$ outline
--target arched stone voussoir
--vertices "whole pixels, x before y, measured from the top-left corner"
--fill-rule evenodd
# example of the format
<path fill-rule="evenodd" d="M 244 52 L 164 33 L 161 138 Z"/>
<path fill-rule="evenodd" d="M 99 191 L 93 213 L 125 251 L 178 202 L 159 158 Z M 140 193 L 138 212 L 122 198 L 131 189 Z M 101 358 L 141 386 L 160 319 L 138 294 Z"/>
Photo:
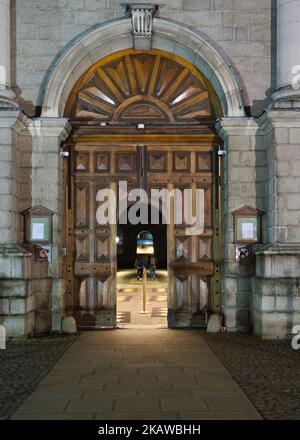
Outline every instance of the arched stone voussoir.
<path fill-rule="evenodd" d="M 65 48 L 60 56 L 53 63 L 52 67 L 44 81 L 44 90 L 42 102 L 42 117 L 62 117 L 64 113 L 64 108 L 71 90 L 84 72 L 95 63 L 106 56 L 119 51 L 133 48 L 133 41 L 131 33 L 131 20 L 127 18 L 104 23 L 76 38 Z M 237 117 L 244 116 L 244 107 L 242 89 L 238 76 L 222 51 L 215 47 L 211 41 L 203 34 L 191 28 L 170 20 L 159 18 L 154 18 L 154 34 L 152 44 L 153 49 L 158 49 L 173 53 L 189 61 L 199 69 L 211 84 L 215 91 L 221 104 L 223 116 L 228 117 Z"/>

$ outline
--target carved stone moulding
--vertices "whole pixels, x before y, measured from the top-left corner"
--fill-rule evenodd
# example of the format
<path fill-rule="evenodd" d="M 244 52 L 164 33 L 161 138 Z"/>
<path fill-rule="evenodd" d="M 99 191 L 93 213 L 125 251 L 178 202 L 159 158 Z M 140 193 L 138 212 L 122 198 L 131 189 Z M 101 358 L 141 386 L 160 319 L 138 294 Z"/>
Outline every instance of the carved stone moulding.
<path fill-rule="evenodd" d="M 127 3 L 125 4 L 121 4 L 125 7 L 128 14 L 131 18 L 132 24 L 132 33 L 134 41 L 134 48 L 137 50 L 151 50 L 151 45 L 153 30 L 153 18 L 154 14 L 158 9 L 158 5 L 150 3 Z"/>

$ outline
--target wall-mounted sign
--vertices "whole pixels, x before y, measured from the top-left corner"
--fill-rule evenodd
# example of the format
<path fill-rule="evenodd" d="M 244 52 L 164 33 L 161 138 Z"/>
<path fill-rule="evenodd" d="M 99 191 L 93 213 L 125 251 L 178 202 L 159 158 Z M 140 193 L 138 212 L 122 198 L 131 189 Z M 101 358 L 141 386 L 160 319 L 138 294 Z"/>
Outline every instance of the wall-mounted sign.
<path fill-rule="evenodd" d="M 255 208 L 248 207 L 244 207 L 237 210 L 232 213 L 234 217 L 234 242 L 238 244 L 253 244 L 262 242 L 262 220 L 263 212 Z"/>
<path fill-rule="evenodd" d="M 48 245 L 44 245 L 40 246 L 36 245 L 38 246 L 35 246 L 35 259 L 40 261 L 44 261 L 46 260 L 49 262 L 53 261 L 52 260 L 52 246 Z"/>
<path fill-rule="evenodd" d="M 247 263 L 251 260 L 252 254 L 251 250 L 249 246 L 247 248 L 244 244 L 244 246 L 239 245 L 237 246 L 236 247 L 236 261 L 237 261 L 243 264 Z"/>
<path fill-rule="evenodd" d="M 37 206 L 26 210 L 21 213 L 24 215 L 24 243 L 52 243 L 52 217 L 54 213 L 48 209 L 42 206 Z"/>

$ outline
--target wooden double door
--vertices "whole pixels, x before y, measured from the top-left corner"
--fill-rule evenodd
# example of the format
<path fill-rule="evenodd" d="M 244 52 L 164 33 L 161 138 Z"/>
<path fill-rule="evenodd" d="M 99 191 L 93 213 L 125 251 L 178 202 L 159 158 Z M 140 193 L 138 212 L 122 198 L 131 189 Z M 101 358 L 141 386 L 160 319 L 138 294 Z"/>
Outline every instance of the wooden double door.
<path fill-rule="evenodd" d="M 101 133 L 91 134 L 86 133 L 72 136 L 68 145 L 70 153 L 65 172 L 66 178 L 66 254 L 67 308 L 68 314 L 74 316 L 79 328 L 102 328 L 116 326 L 117 256 L 117 223 L 104 225 L 97 222 L 97 213 L 100 202 L 96 200 L 100 189 L 111 189 L 115 194 L 118 207 L 118 195 L 120 182 L 126 182 L 129 190 L 142 187 L 150 197 L 152 189 L 180 190 L 183 195 L 185 189 L 191 190 L 191 211 L 196 214 L 197 197 L 200 193 L 204 204 L 204 226 L 200 233 L 193 232 L 187 227 L 184 214 L 182 224 L 176 224 L 176 209 L 179 209 L 172 195 L 170 199 L 170 216 L 167 228 L 168 310 L 168 323 L 170 327 L 200 327 L 206 325 L 208 313 L 213 308 L 217 307 L 214 297 L 218 268 L 216 257 L 216 248 L 218 239 L 217 192 L 218 171 L 215 160 L 218 143 L 214 133 L 196 134 L 192 135 L 159 133 L 141 134 L 137 132 L 132 134 L 118 132 L 110 134 Z M 185 205 L 183 196 L 181 210 Z M 116 218 L 118 222 L 118 208 Z"/>

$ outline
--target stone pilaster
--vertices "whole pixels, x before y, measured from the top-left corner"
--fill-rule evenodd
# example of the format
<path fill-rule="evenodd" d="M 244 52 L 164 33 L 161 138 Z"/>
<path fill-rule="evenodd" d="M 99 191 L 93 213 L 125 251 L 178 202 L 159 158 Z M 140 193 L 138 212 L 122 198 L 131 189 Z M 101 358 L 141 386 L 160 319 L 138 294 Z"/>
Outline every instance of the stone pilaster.
<path fill-rule="evenodd" d="M 15 95 L 11 88 L 11 52 L 10 15 L 10 0 L 0 0 L 0 107 L 7 107 L 9 108 L 18 106 L 14 102 Z"/>
<path fill-rule="evenodd" d="M 256 253 L 256 267 L 252 290 L 253 298 L 253 331 L 264 338 L 285 338 L 291 334 L 292 326 L 300 324 L 300 203 L 299 199 L 300 177 L 300 115 L 297 110 L 269 110 L 259 121 L 265 133 L 266 138 L 267 176 L 267 246 Z"/>
<path fill-rule="evenodd" d="M 254 261 L 252 260 L 247 264 L 241 264 L 236 261 L 236 245 L 234 244 L 233 211 L 244 206 L 250 206 L 265 211 L 266 167 L 264 136 L 259 130 L 257 121 L 251 118 L 221 119 L 217 125 L 217 129 L 224 142 L 224 148 L 228 154 L 222 159 L 224 163 L 223 186 L 223 249 L 224 261 L 222 269 L 222 308 L 225 318 L 225 323 L 229 331 L 249 331 L 251 319 L 251 284 L 254 271 Z"/>
<path fill-rule="evenodd" d="M 296 75 L 300 73 L 300 0 L 277 0 L 277 90 L 273 97 L 273 101 L 292 101 L 300 99 L 300 83 L 296 88 L 294 83 Z"/>
<path fill-rule="evenodd" d="M 55 212 L 53 219 L 53 260 L 49 265 L 49 270 L 48 275 L 53 279 L 51 297 L 52 325 L 52 331 L 57 332 L 61 332 L 61 320 L 64 314 L 64 309 L 65 283 L 63 277 L 63 255 L 62 248 L 63 238 L 62 236 L 64 205 L 63 170 L 63 160 L 60 156 L 60 148 L 61 144 L 67 137 L 71 129 L 67 119 L 61 118 L 40 118 L 32 120 L 29 127 L 32 137 L 32 206 L 40 204 Z"/>

